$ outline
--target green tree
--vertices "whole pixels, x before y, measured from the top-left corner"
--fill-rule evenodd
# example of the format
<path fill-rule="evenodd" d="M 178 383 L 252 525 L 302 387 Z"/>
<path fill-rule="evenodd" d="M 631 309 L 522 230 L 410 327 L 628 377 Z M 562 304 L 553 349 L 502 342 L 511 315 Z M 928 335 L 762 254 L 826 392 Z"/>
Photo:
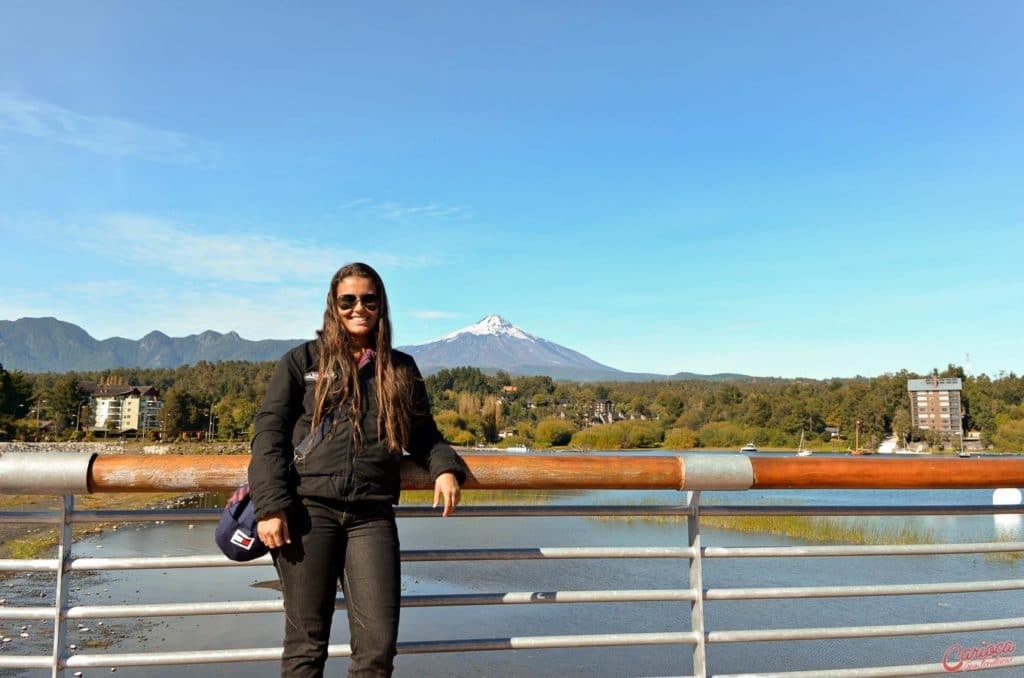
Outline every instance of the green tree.
<path fill-rule="evenodd" d="M 496 442 L 498 439 L 498 433 L 501 429 L 503 417 L 502 418 L 503 406 L 496 396 L 486 395 L 484 399 L 481 411 L 481 417 L 485 439 L 489 442 Z"/>
<path fill-rule="evenodd" d="M 0 426 L 8 426 L 16 419 L 20 419 L 28 413 L 29 405 L 32 395 L 32 384 L 24 374 L 18 371 L 8 372 L 0 363 Z"/>
<path fill-rule="evenodd" d="M 910 413 L 908 407 L 901 407 L 894 415 L 892 421 L 892 431 L 899 441 L 904 441 L 911 430 L 912 424 Z"/>
<path fill-rule="evenodd" d="M 472 367 L 443 368 L 424 380 L 429 393 L 438 393 L 448 390 L 471 393 L 479 395 L 492 394 L 498 390 L 494 382 L 478 368 Z"/>
<path fill-rule="evenodd" d="M 81 386 L 78 376 L 74 373 L 68 373 L 60 378 L 45 394 L 48 412 L 57 433 L 64 431 L 77 418 L 80 407 L 89 400 L 89 393 Z"/>
<path fill-rule="evenodd" d="M 165 393 L 164 406 L 160 413 L 161 428 L 168 437 L 176 437 L 183 432 L 199 431 L 206 430 L 208 423 L 208 407 L 202 403 L 192 394 L 188 392 L 172 388 Z"/>
<path fill-rule="evenodd" d="M 664 421 L 675 421 L 682 414 L 685 404 L 683 399 L 679 393 L 666 390 L 662 390 L 657 395 L 655 401 L 655 411 Z"/>
<path fill-rule="evenodd" d="M 996 430 L 992 438 L 992 443 L 999 451 L 1024 452 L 1024 405 L 1013 408 L 1005 414 L 999 416 Z"/>
<path fill-rule="evenodd" d="M 239 394 L 234 394 L 223 397 L 216 405 L 214 409 L 218 424 L 218 433 L 223 437 L 227 437 L 232 439 L 240 437 L 248 437 L 252 431 L 252 425 L 258 408 L 256 403 L 251 399 Z"/>
<path fill-rule="evenodd" d="M 547 417 L 538 422 L 533 434 L 533 438 L 537 445 L 543 447 L 550 447 L 567 445 L 571 440 L 576 430 L 570 422 L 556 417 Z"/>

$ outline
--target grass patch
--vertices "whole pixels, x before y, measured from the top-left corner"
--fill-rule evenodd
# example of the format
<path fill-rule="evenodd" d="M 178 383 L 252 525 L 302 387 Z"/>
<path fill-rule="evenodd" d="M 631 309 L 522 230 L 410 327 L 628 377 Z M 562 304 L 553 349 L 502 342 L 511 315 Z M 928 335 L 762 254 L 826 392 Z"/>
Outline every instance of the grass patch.
<path fill-rule="evenodd" d="M 701 516 L 701 526 L 752 534 L 763 534 L 793 538 L 814 543 L 836 543 L 862 545 L 892 545 L 933 544 L 939 541 L 933 531 L 916 529 L 906 524 L 892 525 L 881 525 L 876 522 L 858 523 L 850 519 L 815 516 L 791 515 L 753 515 L 749 516 Z M 591 519 L 607 521 L 654 523 L 683 523 L 688 519 L 684 516 L 667 515 L 663 516 L 598 516 Z M 761 505 L 782 506 L 786 504 L 767 503 Z M 653 505 L 655 502 L 646 502 L 642 505 Z"/>
<path fill-rule="evenodd" d="M 114 644 L 114 640 L 101 640 L 93 639 L 91 640 L 87 640 L 80 644 L 85 647 L 92 648 L 108 648 Z"/>
<path fill-rule="evenodd" d="M 989 562 L 994 562 L 1010 564 L 1015 564 L 1024 559 L 1024 552 L 1020 551 L 1003 552 L 989 553 L 984 554 L 984 559 Z M 1007 534 L 1002 532 L 995 541 L 998 543 L 1016 542 L 1021 540 L 1019 535 L 1015 533 Z"/>
<path fill-rule="evenodd" d="M 42 557 L 52 550 L 57 542 L 57 531 L 53 529 L 46 529 L 7 541 L 0 548 L 0 557 L 15 559 L 32 559 Z"/>
<path fill-rule="evenodd" d="M 549 493 L 527 490 L 462 490 L 461 495 L 460 505 L 541 505 L 550 503 L 551 499 Z M 429 505 L 433 503 L 434 492 L 430 490 L 406 490 L 401 492 L 400 503 L 404 505 Z"/>
<path fill-rule="evenodd" d="M 41 558 L 53 553 L 53 549 L 58 542 L 58 531 L 52 527 L 26 527 L 5 525 L 2 530 L 3 540 L 0 544 L 0 558 L 21 559 Z M 131 510 L 163 506 L 182 495 L 171 493 L 141 494 L 137 493 L 80 495 L 75 497 L 75 510 Z M 8 511 L 13 510 L 40 512 L 58 511 L 62 504 L 62 498 L 53 496 L 17 495 L 0 495 L 0 510 Z M 98 523 L 84 527 L 75 527 L 72 534 L 75 539 L 101 531 L 115 523 Z"/>
<path fill-rule="evenodd" d="M 904 524 L 900 525 L 884 526 L 872 523 L 859 525 L 848 520 L 816 516 L 710 516 L 701 518 L 702 525 L 754 534 L 768 534 L 822 543 L 867 544 L 890 545 L 932 544 L 937 541 L 933 531 L 919 530 Z"/>

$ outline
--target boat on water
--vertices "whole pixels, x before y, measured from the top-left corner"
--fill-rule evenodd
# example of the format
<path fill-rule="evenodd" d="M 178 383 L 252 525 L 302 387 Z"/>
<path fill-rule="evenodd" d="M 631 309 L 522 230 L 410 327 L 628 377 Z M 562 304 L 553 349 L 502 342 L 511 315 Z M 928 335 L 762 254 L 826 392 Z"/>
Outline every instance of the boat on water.
<path fill-rule="evenodd" d="M 757 448 L 754 442 L 750 442 L 744 446 L 738 451 L 743 452 L 758 452 Z"/>
<path fill-rule="evenodd" d="M 812 450 L 811 450 L 805 446 L 804 433 L 802 430 L 796 453 L 796 456 L 809 456 L 812 454 Z"/>
<path fill-rule="evenodd" d="M 514 445 L 504 448 L 504 452 L 515 453 L 527 453 L 531 451 L 530 448 L 522 444 Z"/>
<path fill-rule="evenodd" d="M 867 455 L 871 455 L 875 453 L 875 449 L 867 449 L 861 448 L 859 443 L 860 435 L 861 421 L 857 419 L 855 427 L 855 443 L 853 448 L 849 450 L 850 454 L 856 456 Z"/>

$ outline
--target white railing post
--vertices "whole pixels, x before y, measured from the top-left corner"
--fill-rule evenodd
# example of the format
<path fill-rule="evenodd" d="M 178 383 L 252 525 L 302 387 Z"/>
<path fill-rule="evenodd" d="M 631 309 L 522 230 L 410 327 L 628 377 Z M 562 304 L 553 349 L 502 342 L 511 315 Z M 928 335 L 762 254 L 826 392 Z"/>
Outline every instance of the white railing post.
<path fill-rule="evenodd" d="M 65 658 L 66 626 L 70 569 L 73 540 L 71 519 L 74 508 L 74 495 L 64 494 L 60 514 L 61 521 L 57 551 L 56 587 L 55 587 L 53 644 L 52 659 L 52 678 L 60 678 L 63 674 L 63 666 Z"/>
<path fill-rule="evenodd" d="M 704 615 L 703 603 L 704 593 L 702 574 L 701 539 L 699 515 L 700 509 L 700 491 L 688 492 L 689 496 L 688 504 L 690 512 L 687 518 L 688 536 L 688 546 L 693 549 L 694 555 L 690 561 L 689 585 L 696 593 L 695 597 L 691 603 L 691 628 L 698 638 L 693 650 L 693 675 L 697 678 L 706 678 L 706 657 Z"/>

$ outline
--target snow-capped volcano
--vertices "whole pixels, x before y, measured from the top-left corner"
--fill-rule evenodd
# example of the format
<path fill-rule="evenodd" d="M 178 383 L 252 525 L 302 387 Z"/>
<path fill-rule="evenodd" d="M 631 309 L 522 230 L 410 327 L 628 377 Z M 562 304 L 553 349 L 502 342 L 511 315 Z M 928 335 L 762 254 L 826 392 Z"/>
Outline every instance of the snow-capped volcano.
<path fill-rule="evenodd" d="M 538 338 L 525 332 L 499 315 L 489 315 L 475 324 L 446 335 L 437 341 L 447 341 L 464 334 L 481 335 L 505 335 L 519 339 L 534 340 Z"/>
<path fill-rule="evenodd" d="M 447 367 L 470 366 L 486 369 L 502 369 L 514 374 L 545 374 L 555 378 L 572 379 L 615 379 L 623 375 L 621 371 L 599 363 L 580 353 L 526 332 L 498 315 L 489 315 L 473 325 L 448 334 L 434 341 L 400 348 L 415 357 L 422 371 L 428 373 Z"/>

